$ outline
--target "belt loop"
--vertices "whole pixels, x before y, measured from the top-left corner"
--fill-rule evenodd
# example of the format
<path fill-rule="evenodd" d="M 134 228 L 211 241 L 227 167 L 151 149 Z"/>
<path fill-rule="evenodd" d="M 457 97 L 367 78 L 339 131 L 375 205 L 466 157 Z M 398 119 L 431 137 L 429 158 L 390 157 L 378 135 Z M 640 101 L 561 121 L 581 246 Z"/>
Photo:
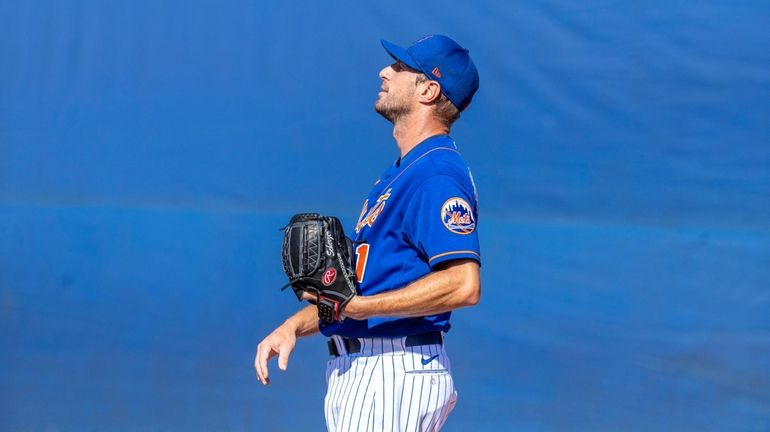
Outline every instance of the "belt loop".
<path fill-rule="evenodd" d="M 343 342 L 341 337 L 337 335 L 332 335 L 331 337 L 335 344 L 337 348 L 338 354 L 343 355 L 348 354 L 348 352 L 347 348 Z"/>

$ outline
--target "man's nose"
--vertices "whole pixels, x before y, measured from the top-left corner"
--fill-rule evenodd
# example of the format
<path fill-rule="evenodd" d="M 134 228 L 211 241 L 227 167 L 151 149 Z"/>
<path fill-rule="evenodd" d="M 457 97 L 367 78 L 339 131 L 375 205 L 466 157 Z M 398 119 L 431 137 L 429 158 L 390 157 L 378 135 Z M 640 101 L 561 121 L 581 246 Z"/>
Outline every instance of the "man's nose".
<path fill-rule="evenodd" d="M 379 77 L 384 80 L 385 79 L 389 78 L 391 71 L 392 73 L 392 68 L 389 66 L 385 66 L 379 73 Z"/>

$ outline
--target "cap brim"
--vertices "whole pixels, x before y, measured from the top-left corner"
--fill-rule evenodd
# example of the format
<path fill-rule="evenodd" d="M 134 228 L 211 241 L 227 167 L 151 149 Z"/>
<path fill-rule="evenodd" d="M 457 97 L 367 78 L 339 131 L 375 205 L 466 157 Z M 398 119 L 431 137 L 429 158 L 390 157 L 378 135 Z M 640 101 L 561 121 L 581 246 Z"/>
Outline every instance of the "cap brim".
<path fill-rule="evenodd" d="M 421 70 L 421 68 L 409 54 L 406 50 L 390 42 L 385 40 L 381 40 L 381 43 L 385 50 L 396 60 L 400 61 L 413 69 L 417 70 Z"/>

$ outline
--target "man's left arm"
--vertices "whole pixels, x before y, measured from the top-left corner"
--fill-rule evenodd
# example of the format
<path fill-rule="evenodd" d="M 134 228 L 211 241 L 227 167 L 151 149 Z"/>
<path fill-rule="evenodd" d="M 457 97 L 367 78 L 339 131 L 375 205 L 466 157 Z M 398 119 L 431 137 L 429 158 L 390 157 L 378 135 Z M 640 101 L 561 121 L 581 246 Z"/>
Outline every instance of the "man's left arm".
<path fill-rule="evenodd" d="M 374 316 L 391 317 L 416 317 L 434 315 L 450 311 L 462 307 L 477 305 L 480 298 L 480 284 L 479 265 L 477 261 L 470 259 L 459 259 L 441 263 L 434 271 L 402 288 L 370 296 L 356 296 L 348 303 L 343 311 L 344 315 L 354 319 L 361 320 Z"/>

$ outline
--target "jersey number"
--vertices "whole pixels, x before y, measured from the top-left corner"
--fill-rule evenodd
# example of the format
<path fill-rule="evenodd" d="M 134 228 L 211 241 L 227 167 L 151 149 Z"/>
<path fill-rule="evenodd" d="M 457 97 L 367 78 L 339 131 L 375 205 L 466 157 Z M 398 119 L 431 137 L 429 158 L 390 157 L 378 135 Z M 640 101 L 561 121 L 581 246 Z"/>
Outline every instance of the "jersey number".
<path fill-rule="evenodd" d="M 356 277 L 358 283 L 362 283 L 364 277 L 368 256 L 370 248 L 370 245 L 364 243 L 359 245 L 355 248 L 356 260 Z"/>

